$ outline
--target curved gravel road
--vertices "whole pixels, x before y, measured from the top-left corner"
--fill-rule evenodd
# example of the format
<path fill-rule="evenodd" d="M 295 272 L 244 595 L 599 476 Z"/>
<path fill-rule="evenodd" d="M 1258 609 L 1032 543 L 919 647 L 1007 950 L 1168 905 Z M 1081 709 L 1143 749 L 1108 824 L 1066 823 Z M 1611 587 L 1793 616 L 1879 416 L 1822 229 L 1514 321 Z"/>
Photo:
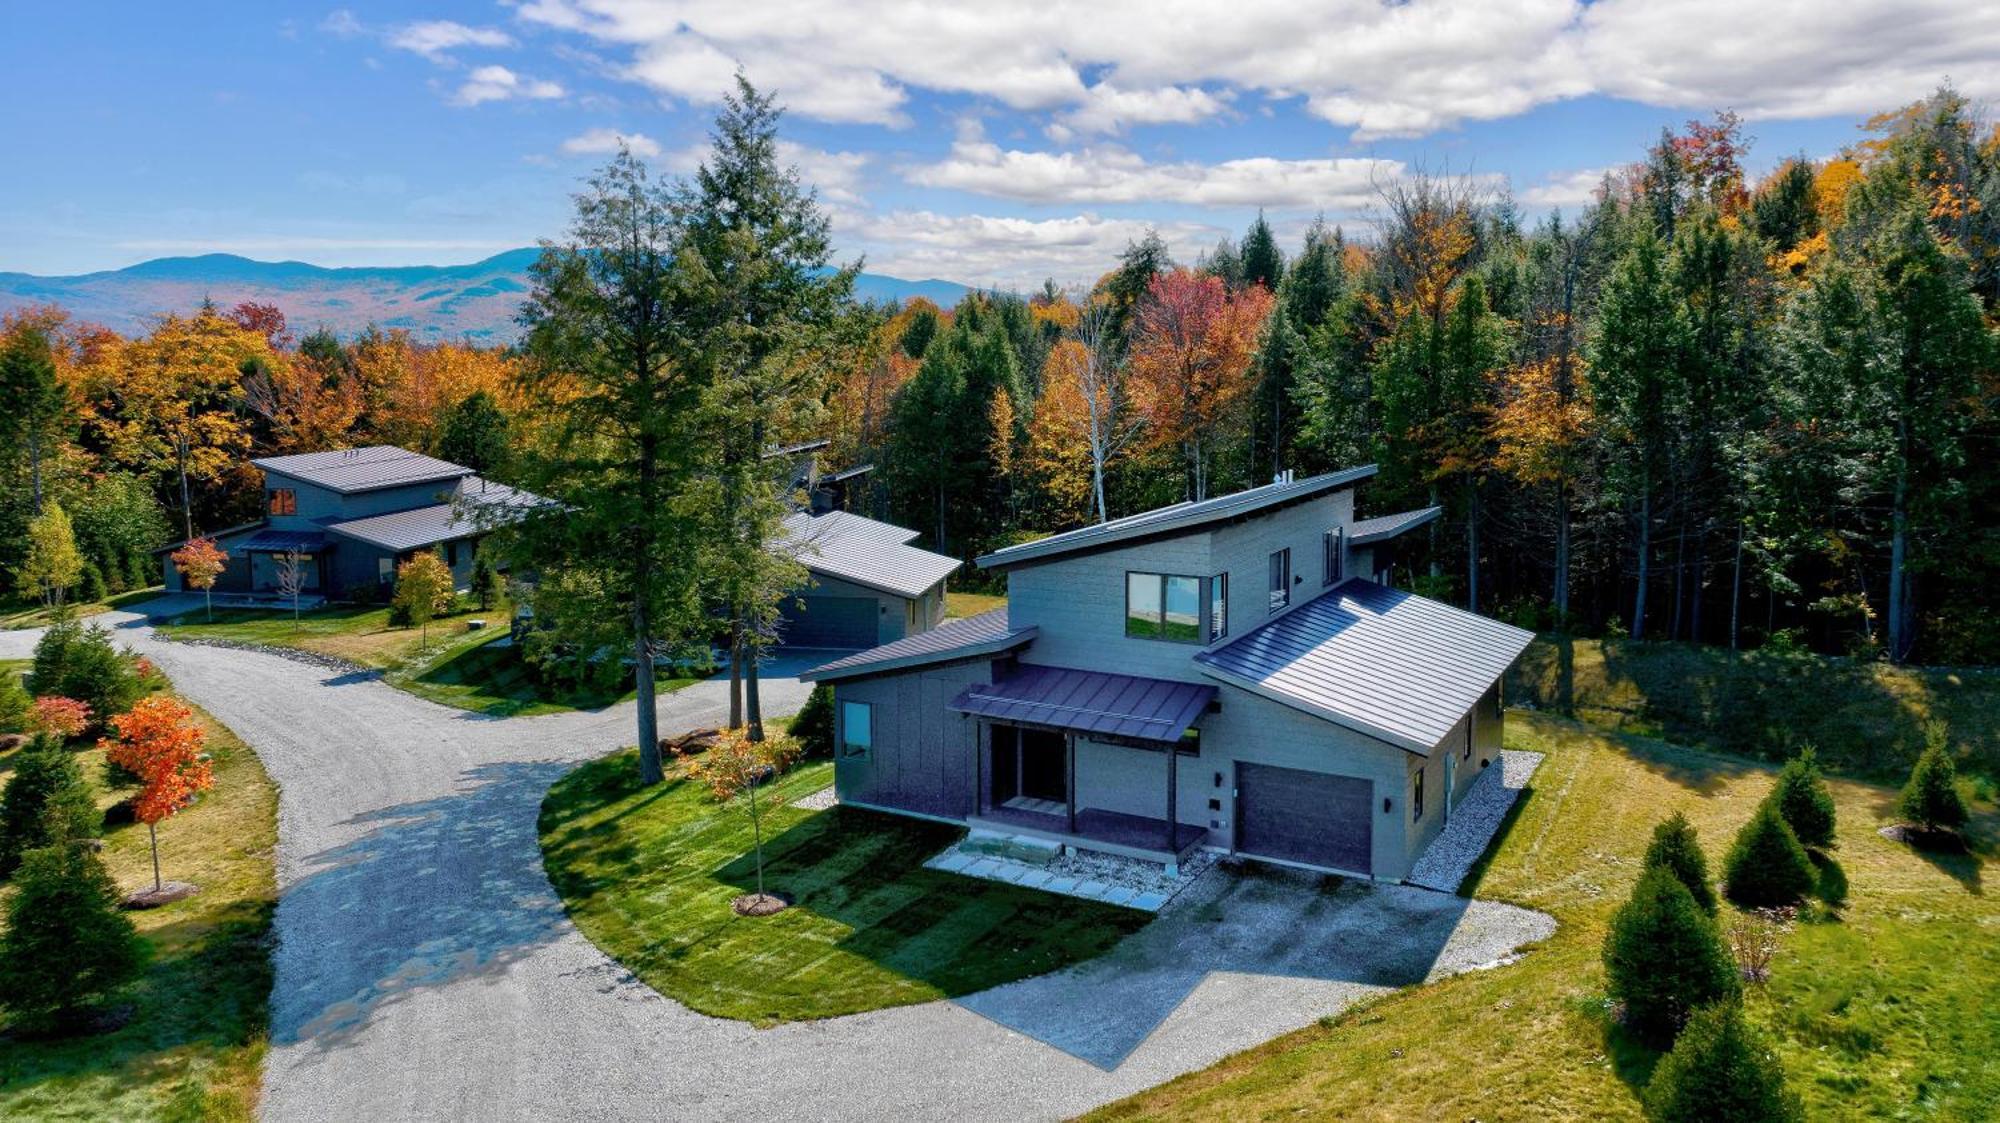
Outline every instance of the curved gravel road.
<path fill-rule="evenodd" d="M 427 703 L 362 675 L 344 675 L 271 655 L 161 642 L 131 613 L 102 618 L 257 751 L 281 789 L 276 974 L 262 1114 L 271 1120 L 857 1118 L 1011 1119 L 1063 1117 L 1165 1080 L 1394 986 L 1493 962 L 1554 929 L 1541 913 L 1415 889 L 1349 886 L 1331 895 L 1276 891 L 1263 879 L 1211 875 L 1170 912 L 1107 956 L 1070 970 L 953 1001 L 762 1030 L 694 1013 L 646 988 L 599 952 L 570 924 L 543 873 L 534 821 L 546 788 L 573 764 L 630 742 L 631 709 L 492 720 Z M 726 702 L 724 683 L 707 681 L 661 699 L 662 734 L 719 722 Z M 807 689 L 781 664 L 764 680 L 769 711 L 790 712 Z M 0 632 L 0 658 L 26 655 L 33 634 Z"/>

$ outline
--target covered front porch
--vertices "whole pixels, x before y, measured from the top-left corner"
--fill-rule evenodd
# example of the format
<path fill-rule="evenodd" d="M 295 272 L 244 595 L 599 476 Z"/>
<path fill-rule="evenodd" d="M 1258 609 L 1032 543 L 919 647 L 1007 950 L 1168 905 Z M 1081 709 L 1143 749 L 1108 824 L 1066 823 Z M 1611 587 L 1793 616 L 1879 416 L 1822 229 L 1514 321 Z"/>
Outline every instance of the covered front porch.
<path fill-rule="evenodd" d="M 1206 827 L 1179 821 L 1179 760 L 1199 755 L 1199 737 L 1193 726 L 1217 694 L 1212 686 L 1023 664 L 1002 682 L 968 688 L 953 703 L 954 708 L 980 721 L 975 811 L 967 820 L 971 826 L 1123 856 L 1161 862 L 1172 871 L 1207 837 Z M 1115 753 L 1116 767 L 1104 767 Z"/>

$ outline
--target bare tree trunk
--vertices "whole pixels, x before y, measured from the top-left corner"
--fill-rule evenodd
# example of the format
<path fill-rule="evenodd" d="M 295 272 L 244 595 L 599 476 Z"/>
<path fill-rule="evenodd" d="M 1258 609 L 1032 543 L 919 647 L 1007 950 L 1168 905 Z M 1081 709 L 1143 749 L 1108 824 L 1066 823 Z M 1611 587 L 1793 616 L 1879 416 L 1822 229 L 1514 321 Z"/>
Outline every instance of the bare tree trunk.
<path fill-rule="evenodd" d="M 1467 599 L 1467 611 L 1478 612 L 1479 563 L 1478 558 L 1478 532 L 1479 504 L 1476 481 L 1468 479 L 1467 488 L 1467 507 L 1466 540 L 1468 552 L 1467 567 L 1468 584 Z"/>
<path fill-rule="evenodd" d="M 1651 545 L 1651 519 L 1650 473 L 1646 472 L 1642 474 L 1642 490 L 1639 519 L 1639 530 L 1637 546 L 1637 583 L 1633 618 L 1630 628 L 1630 638 L 1636 640 L 1643 638 L 1649 574 L 1649 560 Z"/>
<path fill-rule="evenodd" d="M 1674 498 L 1674 516 L 1676 536 L 1676 551 L 1674 563 L 1672 613 L 1670 620 L 1668 640 L 1678 640 L 1681 636 L 1686 549 L 1686 529 L 1681 497 L 1676 487 Z"/>
<path fill-rule="evenodd" d="M 148 826 L 151 849 L 153 870 L 155 875 L 155 888 L 156 894 L 163 889 L 158 850 L 156 824 L 148 822 Z"/>
<path fill-rule="evenodd" d="M 1740 608 L 1741 600 L 1743 545 L 1745 532 L 1743 523 L 1739 521 L 1737 530 L 1732 567 L 1732 584 L 1730 614 L 1730 650 L 1735 651 L 1740 650 Z"/>
<path fill-rule="evenodd" d="M 650 623 L 646 597 L 644 593 L 644 569 L 641 569 L 641 591 L 635 598 L 633 609 L 634 643 L 633 647 L 638 748 L 642 783 L 648 785 L 659 783 L 664 775 L 659 742 L 654 669 L 649 640 Z"/>
<path fill-rule="evenodd" d="M 1706 523 L 1696 528 L 1694 565 L 1691 577 L 1692 590 L 1689 620 L 1689 640 L 1698 644 L 1702 641 L 1702 622 L 1703 596 L 1706 568 Z"/>
<path fill-rule="evenodd" d="M 184 527 L 187 540 L 192 540 L 194 536 L 192 521 L 190 490 L 186 463 L 187 453 L 186 442 L 182 437 L 175 437 L 175 447 L 180 489 L 183 503 Z"/>
<path fill-rule="evenodd" d="M 742 655 L 743 643 L 740 618 L 732 619 L 731 625 L 729 651 L 729 704 L 728 727 L 732 729 L 740 728 L 743 724 Z"/>
<path fill-rule="evenodd" d="M 761 646 L 753 641 L 746 646 L 745 659 L 746 713 L 750 742 L 759 743 L 766 739 L 762 721 L 759 670 Z"/>
<path fill-rule="evenodd" d="M 1899 467 L 1893 495 L 1891 548 L 1888 597 L 1887 652 L 1891 662 L 1901 663 L 1908 654 L 1910 629 L 1907 618 L 1910 612 L 1906 566 L 1907 544 L 1906 475 Z"/>
<path fill-rule="evenodd" d="M 1558 484 L 1558 502 L 1555 556 L 1555 578 L 1553 601 L 1559 628 L 1567 633 L 1570 608 L 1570 516 L 1568 504 L 1568 489 L 1566 480 Z"/>

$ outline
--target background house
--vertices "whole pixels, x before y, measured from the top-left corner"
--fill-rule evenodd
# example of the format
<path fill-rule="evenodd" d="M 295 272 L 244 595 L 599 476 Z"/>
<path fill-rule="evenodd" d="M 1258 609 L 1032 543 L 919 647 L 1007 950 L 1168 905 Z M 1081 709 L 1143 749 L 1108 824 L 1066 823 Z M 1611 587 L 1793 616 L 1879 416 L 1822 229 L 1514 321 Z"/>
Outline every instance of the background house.
<path fill-rule="evenodd" d="M 1378 583 L 1376 561 L 1398 535 L 1425 525 L 1435 510 L 1356 522 L 1353 489 L 1374 474 L 1371 466 L 1182 504 L 1000 550 L 978 563 L 1008 575 L 1009 606 L 820 666 L 802 676 L 835 685 L 838 794 L 844 802 L 966 823 L 975 827 L 1175 863 L 1198 846 L 1289 864 L 1393 880 L 1403 878 L 1479 773 L 1500 759 L 1500 679 L 1532 634 Z"/>
<path fill-rule="evenodd" d="M 438 549 L 461 588 L 468 586 L 479 543 L 495 519 L 543 501 L 535 495 L 481 478 L 469 468 L 391 445 L 263 458 L 251 462 L 264 473 L 265 518 L 211 535 L 230 560 L 214 589 L 219 592 L 272 595 L 279 591 L 279 568 L 284 554 L 297 550 L 306 560 L 305 593 L 330 599 L 367 599 L 387 594 L 398 565 L 419 550 Z M 182 543 L 159 549 L 167 591 L 183 590 L 181 577 L 167 556 Z"/>

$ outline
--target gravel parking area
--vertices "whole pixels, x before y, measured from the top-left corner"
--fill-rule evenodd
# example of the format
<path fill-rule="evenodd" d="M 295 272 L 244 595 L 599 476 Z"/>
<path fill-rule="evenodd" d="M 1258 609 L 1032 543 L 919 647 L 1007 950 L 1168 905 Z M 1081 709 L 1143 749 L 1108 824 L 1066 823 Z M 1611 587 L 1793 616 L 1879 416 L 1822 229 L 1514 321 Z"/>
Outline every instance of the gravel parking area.
<path fill-rule="evenodd" d="M 1499 826 L 1543 759 L 1543 753 L 1508 750 L 1501 753 L 1501 768 L 1487 770 L 1452 808 L 1450 821 L 1413 866 L 1408 880 L 1410 884 L 1455 894 L 1472 867 L 1485 852 Z"/>

